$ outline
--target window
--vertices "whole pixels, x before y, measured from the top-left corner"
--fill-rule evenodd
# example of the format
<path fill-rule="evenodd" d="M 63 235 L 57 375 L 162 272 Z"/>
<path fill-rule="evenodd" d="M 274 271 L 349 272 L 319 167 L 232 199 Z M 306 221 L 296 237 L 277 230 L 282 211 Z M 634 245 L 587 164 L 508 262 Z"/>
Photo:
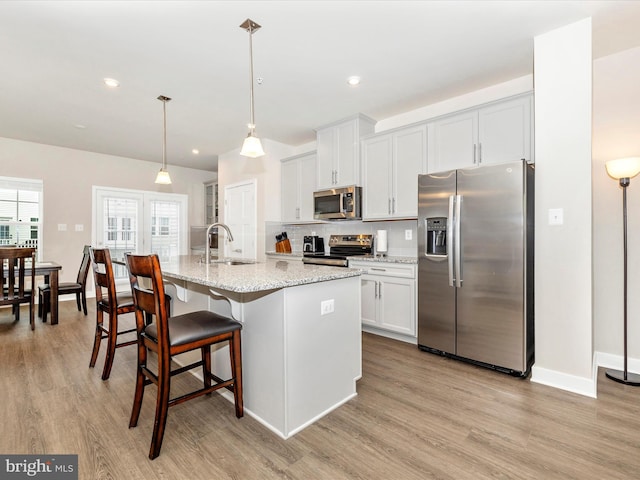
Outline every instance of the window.
<path fill-rule="evenodd" d="M 131 241 L 132 237 L 132 227 L 131 229 L 132 223 L 132 219 L 128 217 L 125 217 L 121 219 L 122 223 L 122 240 L 126 242 Z"/>
<path fill-rule="evenodd" d="M 5 177 L 0 177 L 0 245 L 16 245 L 36 248 L 39 256 L 42 246 L 40 242 L 42 235 L 42 198 L 43 186 L 42 181 L 29 179 Z"/>
<path fill-rule="evenodd" d="M 165 194 L 94 186 L 93 203 L 94 216 L 93 227 L 93 244 L 109 248 L 113 259 L 123 259 L 125 252 L 142 253 L 158 253 L 162 262 L 187 252 L 187 196 L 178 194 Z M 114 272 L 116 279 L 128 280 L 125 267 L 115 265 Z"/>
<path fill-rule="evenodd" d="M 117 218 L 115 217 L 108 217 L 107 220 L 107 239 L 109 242 L 113 242 L 116 240 L 117 236 Z"/>

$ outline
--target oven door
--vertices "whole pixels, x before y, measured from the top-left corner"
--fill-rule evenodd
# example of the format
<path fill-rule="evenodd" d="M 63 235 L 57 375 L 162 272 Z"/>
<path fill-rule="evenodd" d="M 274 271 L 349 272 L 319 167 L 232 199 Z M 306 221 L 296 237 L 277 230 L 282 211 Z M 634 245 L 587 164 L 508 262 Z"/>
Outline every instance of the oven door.
<path fill-rule="evenodd" d="M 311 256 L 303 256 L 302 261 L 304 264 L 319 265 L 339 267 L 348 267 L 348 261 L 345 257 L 319 256 L 309 255 Z"/>

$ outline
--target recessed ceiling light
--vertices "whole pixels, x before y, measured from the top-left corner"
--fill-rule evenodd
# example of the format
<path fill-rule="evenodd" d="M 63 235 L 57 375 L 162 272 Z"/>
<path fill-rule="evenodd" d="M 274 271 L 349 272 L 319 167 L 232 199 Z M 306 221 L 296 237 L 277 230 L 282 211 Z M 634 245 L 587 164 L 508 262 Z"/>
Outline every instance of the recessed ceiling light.
<path fill-rule="evenodd" d="M 192 153 L 196 155 L 199 154 L 199 150 L 197 149 L 192 149 Z"/>
<path fill-rule="evenodd" d="M 74 127 L 78 129 L 86 129 L 87 127 L 85 125 L 79 124 L 75 124 Z"/>
<path fill-rule="evenodd" d="M 347 79 L 347 83 L 351 86 L 355 86 L 360 84 L 361 78 L 358 76 L 352 76 Z"/>
<path fill-rule="evenodd" d="M 119 86 L 120 84 L 121 83 L 117 80 L 112 78 L 104 78 L 103 81 L 108 87 L 115 88 Z"/>

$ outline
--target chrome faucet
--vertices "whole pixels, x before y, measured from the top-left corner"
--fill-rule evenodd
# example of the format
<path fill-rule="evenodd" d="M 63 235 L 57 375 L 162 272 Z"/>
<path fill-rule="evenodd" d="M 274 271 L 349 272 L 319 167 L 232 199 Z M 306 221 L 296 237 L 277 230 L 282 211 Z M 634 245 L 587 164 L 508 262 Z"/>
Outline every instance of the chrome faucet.
<path fill-rule="evenodd" d="M 221 227 L 226 231 L 228 240 L 233 243 L 233 236 L 228 226 L 222 223 L 214 223 L 209 225 L 206 231 L 205 242 L 205 264 L 211 264 L 210 251 L 210 241 L 209 236 L 212 229 L 216 227 Z"/>

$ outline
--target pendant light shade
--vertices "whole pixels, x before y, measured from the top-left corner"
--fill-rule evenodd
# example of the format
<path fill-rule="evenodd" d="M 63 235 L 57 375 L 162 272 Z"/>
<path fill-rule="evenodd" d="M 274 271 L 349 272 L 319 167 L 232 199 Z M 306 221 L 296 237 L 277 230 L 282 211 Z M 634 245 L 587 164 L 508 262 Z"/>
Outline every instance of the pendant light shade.
<path fill-rule="evenodd" d="M 252 40 L 252 36 L 254 32 L 261 28 L 261 26 L 250 19 L 248 19 L 239 26 L 249 32 L 249 45 L 250 67 L 250 115 L 249 132 L 243 143 L 240 155 L 255 158 L 265 155 L 259 138 L 255 136 L 254 105 L 254 90 L 253 67 Z"/>
<path fill-rule="evenodd" d="M 256 158 L 265 155 L 265 153 L 262 147 L 260 139 L 254 136 L 252 132 L 244 140 L 240 154 L 244 156 L 252 158 Z"/>
<path fill-rule="evenodd" d="M 155 182 L 157 184 L 171 184 L 172 182 L 169 174 L 166 170 L 162 169 L 158 172 Z"/>
<path fill-rule="evenodd" d="M 166 107 L 166 103 L 172 99 L 165 96 L 160 95 L 157 99 L 163 102 L 163 156 L 162 167 L 158 173 L 154 183 L 159 184 L 167 185 L 172 183 L 170 176 L 166 168 Z"/>

